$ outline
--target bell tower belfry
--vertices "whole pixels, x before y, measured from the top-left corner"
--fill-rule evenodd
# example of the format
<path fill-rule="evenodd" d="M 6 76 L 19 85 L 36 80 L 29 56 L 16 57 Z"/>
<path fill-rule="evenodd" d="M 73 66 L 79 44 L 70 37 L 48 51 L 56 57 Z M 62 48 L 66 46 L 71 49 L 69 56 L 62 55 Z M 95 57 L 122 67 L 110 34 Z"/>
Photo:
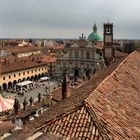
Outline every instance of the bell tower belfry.
<path fill-rule="evenodd" d="M 104 32 L 104 35 L 103 33 L 104 39 L 103 38 L 104 43 L 104 57 L 109 58 L 113 58 L 115 54 L 114 55 L 113 41 L 113 23 L 111 23 L 107 22 L 109 23 L 104 23 L 103 27 L 104 29 L 103 28 Z"/>

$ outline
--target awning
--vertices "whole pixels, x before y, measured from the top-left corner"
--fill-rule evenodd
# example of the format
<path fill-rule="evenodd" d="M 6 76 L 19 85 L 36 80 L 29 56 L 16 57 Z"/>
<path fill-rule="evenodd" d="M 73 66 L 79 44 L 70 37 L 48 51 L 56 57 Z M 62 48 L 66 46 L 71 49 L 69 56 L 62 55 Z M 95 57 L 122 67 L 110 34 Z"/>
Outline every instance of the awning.
<path fill-rule="evenodd" d="M 13 108 L 14 102 L 14 100 L 10 99 L 6 99 L 1 96 L 0 97 L 0 112 L 2 112 Z"/>
<path fill-rule="evenodd" d="M 42 77 L 39 79 L 43 81 L 44 80 L 49 80 L 49 77 L 45 76 L 47 77 Z"/>
<path fill-rule="evenodd" d="M 15 85 L 19 86 L 23 86 L 28 85 L 34 82 L 30 81 L 23 81 L 25 82 L 21 82 Z"/>

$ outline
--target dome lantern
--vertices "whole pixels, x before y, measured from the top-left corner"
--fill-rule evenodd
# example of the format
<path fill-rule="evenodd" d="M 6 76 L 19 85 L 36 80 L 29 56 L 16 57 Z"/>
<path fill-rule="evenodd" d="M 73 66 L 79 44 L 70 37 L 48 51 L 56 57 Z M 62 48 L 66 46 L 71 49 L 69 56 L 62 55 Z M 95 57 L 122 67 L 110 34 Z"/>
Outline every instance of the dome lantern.
<path fill-rule="evenodd" d="M 95 23 L 93 27 L 93 32 L 96 33 L 97 31 L 97 27 Z"/>
<path fill-rule="evenodd" d="M 98 35 L 97 31 L 97 27 L 95 23 L 93 27 L 93 32 L 89 34 L 88 38 L 88 42 L 89 41 L 93 43 L 95 43 L 102 40 L 101 36 L 99 35 Z"/>

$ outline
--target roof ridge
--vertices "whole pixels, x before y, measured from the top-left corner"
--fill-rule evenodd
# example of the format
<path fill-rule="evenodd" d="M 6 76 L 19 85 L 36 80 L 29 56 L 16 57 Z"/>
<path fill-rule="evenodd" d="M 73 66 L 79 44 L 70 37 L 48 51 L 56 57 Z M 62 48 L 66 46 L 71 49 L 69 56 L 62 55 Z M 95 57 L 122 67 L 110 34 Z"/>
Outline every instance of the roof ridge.
<path fill-rule="evenodd" d="M 85 99 L 85 102 L 88 102 L 89 98 L 93 95 L 94 91 L 95 91 L 105 82 L 117 72 L 117 71 L 122 65 L 123 64 L 131 57 L 136 53 L 139 53 L 140 54 L 139 52 L 135 51 L 133 52 L 126 57 L 117 67 L 116 69 L 112 71 L 112 73 L 105 78 L 95 89 L 90 93 L 92 94 L 88 94 L 90 95 Z"/>
<path fill-rule="evenodd" d="M 66 113 L 66 112 L 59 115 L 55 117 L 50 119 L 46 122 L 45 123 L 45 124 L 37 128 L 36 127 L 36 132 L 39 130 L 43 129 L 45 127 L 49 124 L 49 125 L 54 122 L 62 118 L 63 117 L 69 116 L 68 115 L 73 113 L 83 107 L 85 106 L 82 104 L 78 106 L 71 109 L 70 111 Z"/>
<path fill-rule="evenodd" d="M 104 140 L 113 140 L 113 136 L 112 138 L 108 133 L 110 131 L 106 129 L 108 128 L 103 127 L 103 124 L 102 123 L 98 118 L 95 112 L 94 111 L 93 107 L 89 104 L 91 103 L 85 102 L 84 105 L 85 103 L 85 107 L 90 115 L 91 118 L 95 124 L 98 129 L 99 133 L 102 135 L 103 139 Z"/>
<path fill-rule="evenodd" d="M 92 112 L 89 113 L 92 113 L 93 119 L 96 119 L 95 123 L 96 122 L 98 126 L 98 122 L 99 123 L 99 128 L 100 128 L 100 124 L 101 125 L 103 124 L 102 128 L 103 126 L 104 128 L 104 124 L 102 123 L 102 119 L 103 117 L 99 115 L 97 111 L 96 113 L 96 102 L 93 101 L 95 101 L 94 94 L 96 94 L 96 92 L 98 96 L 98 90 L 103 86 L 105 85 L 103 84 L 108 82 L 108 79 L 113 78 L 117 77 L 116 76 L 116 72 L 121 71 L 123 71 L 125 66 L 128 65 L 129 65 L 127 61 L 130 61 L 130 63 L 133 59 L 133 57 L 138 56 L 140 57 L 140 53 L 136 51 L 135 51 L 129 55 L 118 65 L 116 69 L 112 71 L 112 73 L 103 80 L 91 93 L 85 100 L 85 104 L 87 105 L 87 109 Z M 105 129 L 101 130 L 103 129 L 99 129 L 99 131 L 102 130 L 101 131 L 103 134 L 107 132 L 109 132 L 108 129 Z M 116 137 L 114 133 L 111 133 L 115 136 L 113 137 Z M 98 120 L 98 118 L 100 119 L 101 117 L 101 120 Z M 105 130 L 108 130 L 106 132 L 105 131 Z M 109 135 L 110 137 L 111 132 Z M 98 107 L 98 104 L 97 105 Z M 101 106 L 100 107 L 101 109 Z M 97 116 L 98 115 L 100 116 Z"/>

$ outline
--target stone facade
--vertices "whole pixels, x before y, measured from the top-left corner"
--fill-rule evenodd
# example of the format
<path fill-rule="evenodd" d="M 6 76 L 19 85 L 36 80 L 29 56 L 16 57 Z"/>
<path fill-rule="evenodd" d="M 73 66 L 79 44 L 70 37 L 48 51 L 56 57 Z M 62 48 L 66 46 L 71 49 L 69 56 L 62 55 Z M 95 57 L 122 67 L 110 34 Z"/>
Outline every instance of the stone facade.
<path fill-rule="evenodd" d="M 95 70 L 101 66 L 103 66 L 102 57 L 102 50 L 97 49 L 95 45 L 93 45 L 93 44 L 82 37 L 77 41 L 73 42 L 69 48 L 67 48 L 67 52 L 62 56 L 58 58 L 56 65 L 56 74 L 57 76 L 61 76 L 63 73 L 67 73 L 68 76 L 74 76 L 74 75 L 78 77 L 80 76 L 92 74 L 96 71 Z"/>

